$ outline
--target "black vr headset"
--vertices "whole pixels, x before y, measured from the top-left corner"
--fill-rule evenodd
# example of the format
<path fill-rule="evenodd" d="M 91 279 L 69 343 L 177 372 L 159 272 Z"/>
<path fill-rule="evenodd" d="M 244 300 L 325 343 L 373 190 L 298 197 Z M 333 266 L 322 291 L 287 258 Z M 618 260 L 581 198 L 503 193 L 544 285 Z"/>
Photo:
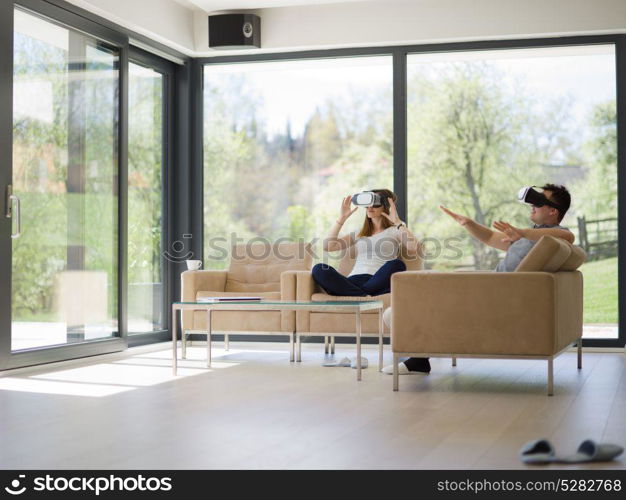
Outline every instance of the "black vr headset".
<path fill-rule="evenodd" d="M 377 208 L 382 206 L 389 209 L 389 204 L 387 199 L 383 196 L 374 192 L 370 191 L 365 191 L 360 193 L 354 194 L 351 201 L 353 205 L 360 207 L 373 207 Z"/>
<path fill-rule="evenodd" d="M 538 186 L 528 186 L 520 189 L 518 195 L 518 199 L 520 202 L 532 205 L 536 207 L 541 207 L 546 205 L 559 210 L 562 210 L 562 208 L 559 204 L 554 202 L 550 200 L 541 192 L 532 189 Z"/>

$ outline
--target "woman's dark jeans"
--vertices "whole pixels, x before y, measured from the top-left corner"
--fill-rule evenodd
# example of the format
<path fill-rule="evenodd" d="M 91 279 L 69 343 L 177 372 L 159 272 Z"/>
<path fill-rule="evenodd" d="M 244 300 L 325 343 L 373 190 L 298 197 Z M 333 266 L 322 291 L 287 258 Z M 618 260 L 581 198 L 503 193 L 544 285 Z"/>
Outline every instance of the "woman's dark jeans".
<path fill-rule="evenodd" d="M 347 277 L 343 276 L 335 269 L 331 266 L 321 263 L 315 265 L 312 270 L 312 274 L 314 281 L 324 289 L 329 295 L 346 296 L 364 296 L 369 295 L 373 296 L 388 293 L 390 292 L 390 286 L 391 275 L 396 272 L 406 271 L 406 264 L 400 259 L 395 259 L 387 262 L 373 275 L 367 274 L 360 274 Z"/>

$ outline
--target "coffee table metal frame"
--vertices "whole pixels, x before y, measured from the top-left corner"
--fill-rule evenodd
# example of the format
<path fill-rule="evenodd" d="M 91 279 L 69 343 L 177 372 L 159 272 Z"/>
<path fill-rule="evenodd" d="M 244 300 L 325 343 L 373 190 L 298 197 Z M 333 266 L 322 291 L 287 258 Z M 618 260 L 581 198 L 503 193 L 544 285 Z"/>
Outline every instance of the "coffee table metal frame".
<path fill-rule="evenodd" d="M 379 370 L 382 370 L 383 338 L 383 327 L 382 322 L 383 302 L 378 300 L 370 301 L 340 301 L 324 302 L 302 301 L 252 301 L 230 302 L 173 302 L 172 307 L 172 348 L 173 374 L 177 375 L 177 351 L 178 347 L 177 336 L 177 312 L 187 310 L 203 310 L 207 312 L 207 367 L 211 367 L 211 336 L 212 332 L 211 317 L 213 311 L 295 311 L 302 310 L 312 312 L 333 312 L 354 313 L 356 317 L 357 380 L 361 380 L 361 339 L 362 335 L 361 326 L 361 313 L 365 311 L 377 310 L 379 317 Z M 285 332 L 290 338 L 290 349 L 291 355 L 290 360 L 294 361 L 294 341 L 293 334 Z M 298 344 L 298 362 L 301 358 L 301 345 L 300 334 L 297 334 Z M 314 335 L 314 333 L 308 333 L 307 335 Z"/>

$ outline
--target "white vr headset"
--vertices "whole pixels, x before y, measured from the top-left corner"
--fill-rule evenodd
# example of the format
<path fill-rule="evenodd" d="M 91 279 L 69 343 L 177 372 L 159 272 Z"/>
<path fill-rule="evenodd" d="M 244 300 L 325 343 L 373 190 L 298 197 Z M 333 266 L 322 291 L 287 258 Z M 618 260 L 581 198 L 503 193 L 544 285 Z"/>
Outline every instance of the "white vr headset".
<path fill-rule="evenodd" d="M 383 206 L 388 208 L 388 201 L 382 196 L 378 194 L 371 191 L 365 191 L 360 193 L 354 194 L 351 201 L 353 205 L 360 207 L 379 207 Z"/>
<path fill-rule="evenodd" d="M 557 209 L 561 209 L 560 205 L 550 200 L 541 192 L 537 191 L 533 188 L 537 186 L 528 186 L 520 189 L 518 193 L 518 201 L 527 204 L 532 205 L 536 207 L 541 207 L 546 205 Z"/>

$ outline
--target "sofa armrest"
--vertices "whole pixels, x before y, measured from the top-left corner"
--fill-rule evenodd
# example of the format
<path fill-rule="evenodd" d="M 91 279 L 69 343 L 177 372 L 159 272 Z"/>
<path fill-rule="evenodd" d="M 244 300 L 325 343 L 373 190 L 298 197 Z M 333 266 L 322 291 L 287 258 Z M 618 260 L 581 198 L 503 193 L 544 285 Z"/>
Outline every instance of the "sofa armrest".
<path fill-rule="evenodd" d="M 184 301 L 191 301 L 195 300 L 198 291 L 216 291 L 221 292 L 225 291 L 225 287 L 228 271 L 220 270 L 199 270 L 195 271 L 186 271 L 181 274 L 181 299 Z"/>
<path fill-rule="evenodd" d="M 556 277 L 553 273 L 535 272 L 496 273 L 492 272 L 460 273 L 432 273 L 416 271 L 408 271 L 392 275 L 392 348 L 394 352 L 458 354 L 508 354 L 544 356 L 556 354 L 558 311 Z"/>
<path fill-rule="evenodd" d="M 316 288 L 316 284 L 312 276 L 311 271 L 307 270 L 300 270 L 296 271 L 289 271 L 295 280 L 295 300 L 302 301 L 310 301 L 313 294 Z M 296 311 L 295 319 L 296 323 L 295 326 L 297 332 L 310 332 L 309 324 L 310 311 Z"/>
<path fill-rule="evenodd" d="M 288 301 L 293 301 L 297 300 L 296 292 L 297 282 L 297 278 L 296 274 L 298 271 L 291 270 L 282 272 L 280 278 L 280 288 L 281 300 Z M 282 331 L 291 332 L 295 332 L 296 322 L 296 311 L 281 311 L 281 325 Z"/>
<path fill-rule="evenodd" d="M 225 287 L 228 271 L 222 270 L 204 270 L 190 271 L 191 270 L 181 273 L 181 300 L 191 302 L 196 300 L 197 291 L 214 291 L 221 292 L 225 291 Z M 182 314 L 182 330 L 194 330 L 193 317 L 193 311 L 184 311 Z"/>
<path fill-rule="evenodd" d="M 581 338 L 583 333 L 583 274 L 579 271 L 568 271 L 558 272 L 554 274 L 556 282 L 557 310 L 557 343 L 556 350 L 559 351 L 565 348 L 573 342 Z"/>
<path fill-rule="evenodd" d="M 317 285 L 313 279 L 311 271 L 295 271 L 296 279 L 296 299 L 299 300 L 310 301 L 313 294 L 315 293 Z"/>

